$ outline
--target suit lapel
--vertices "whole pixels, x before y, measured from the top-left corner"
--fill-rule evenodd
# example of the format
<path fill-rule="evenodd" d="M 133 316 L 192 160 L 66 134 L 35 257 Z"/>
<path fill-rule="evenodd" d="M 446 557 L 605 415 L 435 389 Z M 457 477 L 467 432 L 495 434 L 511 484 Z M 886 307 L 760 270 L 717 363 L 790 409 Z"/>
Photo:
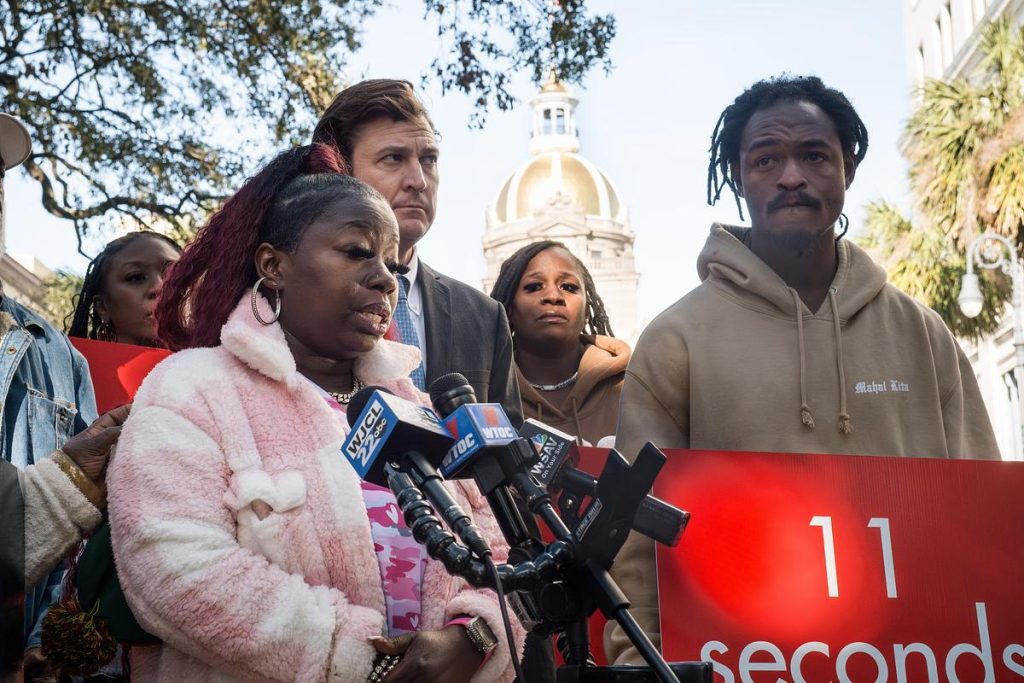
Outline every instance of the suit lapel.
<path fill-rule="evenodd" d="M 453 345 L 453 330 L 451 314 L 451 292 L 438 273 L 427 266 L 420 260 L 417 279 L 422 292 L 425 329 L 427 340 L 426 383 L 428 387 L 433 380 L 451 369 L 451 352 Z"/>

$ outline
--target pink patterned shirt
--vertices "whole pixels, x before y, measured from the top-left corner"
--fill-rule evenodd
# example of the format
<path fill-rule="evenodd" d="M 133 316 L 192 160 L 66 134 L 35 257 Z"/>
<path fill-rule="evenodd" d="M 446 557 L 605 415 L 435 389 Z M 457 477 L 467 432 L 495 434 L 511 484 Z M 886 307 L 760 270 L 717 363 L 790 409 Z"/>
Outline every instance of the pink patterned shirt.
<path fill-rule="evenodd" d="M 361 485 L 371 529 L 371 533 L 380 570 L 387 612 L 388 635 L 392 637 L 419 630 L 422 606 L 421 589 L 427 559 L 426 550 L 412 537 L 412 532 L 406 525 L 396 500 L 390 489 L 363 481 Z M 347 423 L 345 407 L 339 404 L 328 393 L 317 387 L 330 407 Z"/>

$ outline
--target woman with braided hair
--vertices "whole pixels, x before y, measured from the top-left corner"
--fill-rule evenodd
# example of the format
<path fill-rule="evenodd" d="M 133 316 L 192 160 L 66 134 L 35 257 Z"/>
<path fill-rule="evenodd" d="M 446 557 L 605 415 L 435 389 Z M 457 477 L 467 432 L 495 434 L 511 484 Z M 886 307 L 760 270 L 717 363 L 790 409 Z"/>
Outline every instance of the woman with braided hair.
<path fill-rule="evenodd" d="M 344 173 L 344 164 L 333 147 L 313 145 L 284 152 L 251 179 L 213 215 L 169 273 L 155 311 L 161 336 L 176 353 L 155 368 L 139 390 L 108 476 L 113 549 L 124 593 L 140 625 L 163 642 L 131 649 L 132 679 L 138 681 L 230 680 L 359 683 L 366 681 L 509 681 L 515 676 L 510 651 L 522 647 L 522 630 L 509 648 L 495 595 L 453 578 L 412 539 L 389 490 L 361 480 L 340 449 L 349 428 L 345 414 L 352 395 L 364 385 L 381 385 L 405 400 L 429 404 L 407 375 L 420 362 L 417 348 L 382 339 L 396 304 L 399 233 L 394 213 L 378 192 Z M 448 486 L 492 544 L 498 563 L 504 559 L 497 526 L 476 486 L 457 483 Z"/>
<path fill-rule="evenodd" d="M 69 336 L 144 346 L 162 346 L 157 340 L 154 313 L 156 301 L 160 292 L 166 269 L 180 258 L 181 249 L 174 240 L 156 232 L 138 231 L 129 233 L 108 243 L 89 264 L 77 300 L 68 332 Z"/>
<path fill-rule="evenodd" d="M 581 443 L 592 444 L 614 434 L 618 415 L 618 403 L 630 351 L 627 344 L 613 337 L 608 317 L 588 269 L 558 241 L 540 241 L 522 247 L 503 263 L 490 295 L 505 307 L 512 331 L 517 376 L 525 417 L 531 417 L 576 436 Z"/>

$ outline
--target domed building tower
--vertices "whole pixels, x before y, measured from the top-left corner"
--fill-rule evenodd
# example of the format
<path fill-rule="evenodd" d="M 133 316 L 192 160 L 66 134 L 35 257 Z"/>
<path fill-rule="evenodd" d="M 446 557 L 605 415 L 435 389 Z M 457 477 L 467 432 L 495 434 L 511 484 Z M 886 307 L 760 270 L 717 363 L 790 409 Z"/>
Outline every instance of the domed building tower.
<path fill-rule="evenodd" d="M 493 204 L 487 210 L 483 246 L 486 264 L 485 291 L 491 290 L 502 262 L 522 246 L 538 240 L 556 240 L 561 242 L 588 267 L 606 307 L 615 336 L 632 343 L 639 332 L 637 317 L 637 286 L 639 277 L 635 268 L 633 249 L 634 235 L 630 227 L 627 207 L 620 199 L 610 179 L 599 169 L 579 154 L 580 144 L 574 115 L 578 99 L 569 88 L 552 77 L 531 101 L 533 128 L 529 148 L 531 156 L 502 185 Z"/>

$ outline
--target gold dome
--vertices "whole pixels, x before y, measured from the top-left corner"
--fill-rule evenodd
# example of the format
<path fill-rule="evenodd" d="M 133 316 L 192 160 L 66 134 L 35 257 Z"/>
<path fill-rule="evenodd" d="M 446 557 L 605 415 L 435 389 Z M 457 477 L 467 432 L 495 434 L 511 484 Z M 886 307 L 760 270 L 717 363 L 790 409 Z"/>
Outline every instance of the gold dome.
<path fill-rule="evenodd" d="M 531 217 L 554 203 L 568 202 L 582 210 L 584 214 L 618 220 L 621 207 L 617 194 L 610 180 L 597 168 L 578 154 L 562 151 L 553 151 L 533 156 L 501 185 L 494 207 L 495 216 L 501 224 Z"/>
<path fill-rule="evenodd" d="M 579 154 L 580 145 L 575 112 L 578 99 L 571 89 L 559 81 L 552 70 L 546 83 L 531 101 L 533 130 L 530 139 L 530 157 L 502 184 L 494 204 L 488 211 L 489 225 L 500 225 L 531 218 L 550 209 L 560 212 L 582 211 L 584 215 L 620 222 L 627 220 L 626 211 L 612 183 L 603 172 Z"/>

